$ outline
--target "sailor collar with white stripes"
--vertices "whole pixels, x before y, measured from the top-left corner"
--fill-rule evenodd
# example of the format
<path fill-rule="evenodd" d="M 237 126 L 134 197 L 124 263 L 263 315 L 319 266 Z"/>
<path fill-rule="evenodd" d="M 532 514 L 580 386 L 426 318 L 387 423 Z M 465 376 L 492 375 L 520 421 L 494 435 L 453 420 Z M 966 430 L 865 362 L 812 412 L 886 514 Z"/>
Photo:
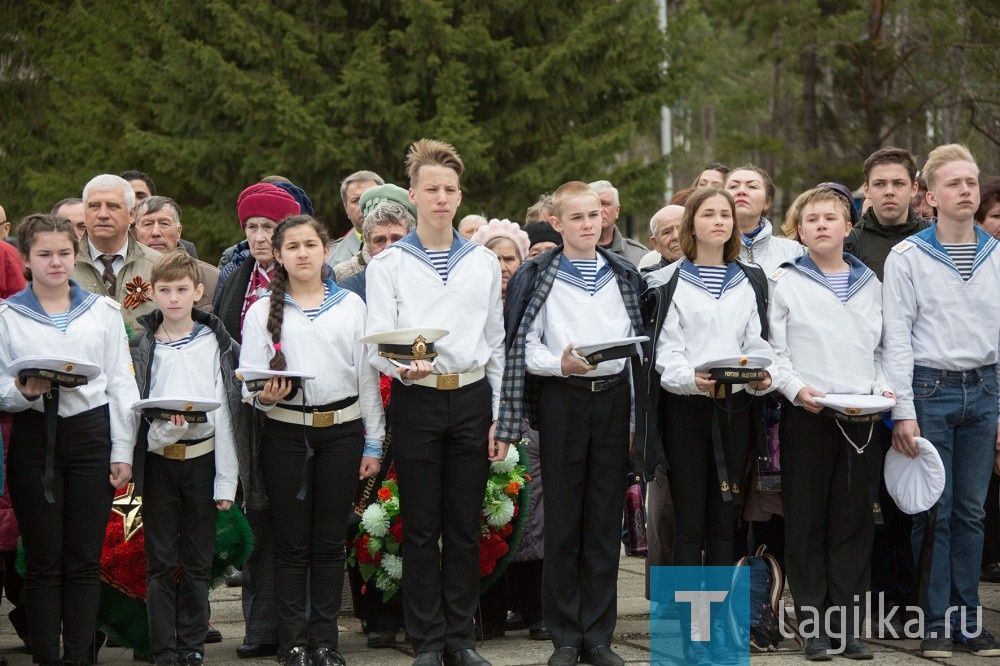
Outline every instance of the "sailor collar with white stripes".
<path fill-rule="evenodd" d="M 556 278 L 570 285 L 578 288 L 592 295 L 598 292 L 614 278 L 614 273 L 610 265 L 605 258 L 598 253 L 596 257 L 596 273 L 592 292 L 589 283 L 571 259 L 562 254 L 558 258 L 558 264 Z"/>
<path fill-rule="evenodd" d="M 875 276 L 874 272 L 858 259 L 848 253 L 844 253 L 843 257 L 848 266 L 848 280 L 847 299 L 849 300 L 871 279 Z M 807 253 L 782 264 L 778 270 L 789 269 L 796 269 L 804 275 L 826 288 L 837 297 L 836 292 L 830 284 L 823 273 Z"/>
<path fill-rule="evenodd" d="M 934 221 L 931 226 L 924 230 L 907 238 L 904 243 L 908 242 L 936 260 L 950 267 L 961 277 L 961 271 L 937 237 L 936 231 L 938 222 Z M 973 227 L 976 237 L 976 252 L 968 281 L 972 280 L 978 269 L 1000 242 L 985 232 L 978 226 Z"/>
<path fill-rule="evenodd" d="M 309 308 L 308 312 L 292 299 L 287 292 L 283 295 L 285 304 L 291 305 L 304 313 L 310 319 L 315 319 L 332 308 L 344 299 L 350 292 L 337 286 L 333 281 L 327 279 L 323 280 L 325 289 L 324 299 L 321 305 L 316 308 Z"/>
<path fill-rule="evenodd" d="M 736 262 L 730 262 L 726 264 L 726 272 L 723 281 L 722 287 L 718 297 L 717 297 L 701 278 L 698 268 L 689 258 L 685 258 L 682 262 L 679 268 L 679 278 L 703 290 L 713 298 L 721 299 L 730 289 L 746 278 L 744 271 L 738 266 Z"/>
<path fill-rule="evenodd" d="M 389 246 L 406 252 L 415 257 L 429 269 L 441 278 L 443 282 L 447 284 L 447 279 L 439 274 L 429 257 L 428 252 L 422 244 L 415 229 L 401 239 Z M 479 244 L 467 240 L 461 236 L 453 229 L 453 239 L 447 259 L 447 271 L 449 276 L 459 261 L 470 254 Z"/>
<path fill-rule="evenodd" d="M 29 284 L 27 288 L 5 300 L 6 304 L 19 313 L 40 323 L 59 328 L 42 307 Z M 74 280 L 69 280 L 70 294 L 70 305 L 67 315 L 67 328 L 72 322 L 83 314 L 103 296 L 83 290 Z"/>

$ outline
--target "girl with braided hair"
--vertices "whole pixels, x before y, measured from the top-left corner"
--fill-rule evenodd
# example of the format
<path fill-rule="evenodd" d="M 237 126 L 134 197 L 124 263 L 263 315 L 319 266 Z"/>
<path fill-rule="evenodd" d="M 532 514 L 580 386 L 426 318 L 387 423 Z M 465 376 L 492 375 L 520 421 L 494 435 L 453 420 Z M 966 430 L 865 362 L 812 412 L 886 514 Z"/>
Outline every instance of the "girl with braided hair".
<path fill-rule="evenodd" d="M 365 334 L 366 307 L 360 297 L 322 278 L 322 268 L 331 243 L 324 227 L 309 215 L 287 217 L 276 227 L 272 241 L 276 267 L 269 294 L 249 308 L 244 323 L 241 366 L 294 374 L 272 376 L 252 401 L 266 416 L 261 438 L 263 475 L 275 533 L 275 603 L 278 622 L 279 660 L 287 666 L 338 666 L 346 663 L 338 651 L 337 620 L 344 572 L 346 524 L 357 480 L 377 473 L 385 428 L 377 372 L 366 361 L 363 345 L 356 341 Z M 307 621 L 307 579 L 311 609 Z M 316 379 L 299 378 L 307 373 Z"/>

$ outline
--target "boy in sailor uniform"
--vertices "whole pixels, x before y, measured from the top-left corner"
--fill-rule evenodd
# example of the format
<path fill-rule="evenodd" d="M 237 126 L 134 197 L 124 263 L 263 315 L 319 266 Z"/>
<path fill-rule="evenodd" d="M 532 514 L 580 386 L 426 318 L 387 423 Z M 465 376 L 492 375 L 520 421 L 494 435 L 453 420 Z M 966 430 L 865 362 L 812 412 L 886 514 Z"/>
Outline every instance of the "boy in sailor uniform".
<path fill-rule="evenodd" d="M 839 648 L 847 658 L 872 659 L 872 651 L 853 634 L 856 617 L 864 618 L 864 608 L 858 609 L 856 600 L 869 589 L 871 554 L 874 531 L 873 507 L 881 471 L 881 449 L 874 431 L 876 424 L 837 423 L 814 398 L 831 393 L 893 396 L 881 369 L 882 287 L 874 273 L 858 259 L 843 252 L 843 240 L 851 231 L 848 203 L 834 190 L 817 188 L 801 194 L 793 204 L 789 238 L 804 241 L 809 254 L 785 263 L 772 274 L 769 326 L 777 388 L 784 397 L 780 429 L 782 480 L 786 533 L 785 561 L 800 627 L 810 618 L 818 635 L 807 636 L 806 659 L 825 658 L 832 645 L 823 625 L 828 608 L 839 608 L 844 642 Z"/>
<path fill-rule="evenodd" d="M 497 416 L 503 367 L 503 326 L 500 270 L 494 253 L 457 235 L 451 224 L 461 200 L 460 177 L 465 167 L 452 145 L 424 138 L 411 146 L 407 158 L 411 186 L 408 195 L 417 208 L 417 228 L 373 258 L 367 271 L 368 335 L 405 328 L 441 328 L 450 333 L 435 345 L 438 353 L 434 367 L 426 360 L 413 360 L 405 370 L 392 364 L 372 345 L 369 360 L 378 371 L 393 377 L 391 423 L 403 523 L 403 599 L 406 630 L 417 656 L 414 665 L 459 664 L 470 666 L 489 663 L 475 652 L 473 621 L 479 595 L 479 519 L 490 461 L 505 459 L 507 445 L 494 446 L 491 427 Z"/>
<path fill-rule="evenodd" d="M 178 661 L 196 666 L 202 661 L 209 616 L 209 579 L 216 534 L 216 510 L 229 510 L 235 498 L 238 476 L 235 435 L 248 436 L 247 407 L 242 404 L 240 389 L 233 376 L 239 357 L 239 347 L 216 316 L 192 309 L 204 293 L 197 261 L 185 253 L 173 252 L 161 256 L 152 266 L 150 279 L 153 297 L 159 309 L 141 318 L 145 331 L 134 338 L 131 348 L 142 398 L 190 396 L 218 401 L 222 407 L 208 412 L 203 423 L 177 414 L 149 419 L 140 427 L 137 478 L 142 496 L 147 567 L 147 603 L 152 657 L 156 663 Z"/>
<path fill-rule="evenodd" d="M 581 662 L 609 666 L 624 663 L 609 647 L 616 622 L 616 588 L 621 518 L 623 507 L 628 452 L 634 437 L 633 380 L 639 376 L 638 358 L 617 358 L 592 365 L 573 351 L 578 343 L 616 340 L 632 336 L 642 323 L 639 308 L 642 279 L 630 262 L 596 246 L 601 228 L 601 200 L 585 182 L 569 182 L 554 192 L 552 224 L 565 243 L 529 261 L 516 272 L 508 284 L 508 354 L 497 439 L 505 443 L 519 439 L 521 418 L 527 407 L 530 421 L 537 423 L 543 475 L 550 495 L 560 500 L 545 503 L 544 558 L 542 589 L 544 622 L 552 635 L 554 651 L 548 662 L 552 666 Z M 537 404 L 527 404 L 527 384 L 537 388 Z"/>
<path fill-rule="evenodd" d="M 996 297 L 1000 289 L 1000 243 L 973 224 L 979 202 L 978 167 L 965 147 L 951 143 L 930 152 L 923 171 L 928 185 L 927 201 L 938 210 L 938 222 L 895 246 L 885 262 L 883 364 L 887 380 L 897 391 L 893 448 L 914 458 L 919 454 L 914 436 L 923 436 L 935 446 L 946 468 L 946 487 L 931 514 L 937 521 L 928 528 L 928 514 L 915 516 L 913 535 L 914 554 L 932 550 L 929 580 L 921 595 L 924 618 L 924 639 L 920 646 L 925 657 L 950 657 L 954 641 L 979 656 L 1000 656 L 1000 645 L 976 620 L 980 604 L 978 584 L 982 553 L 984 504 L 998 440 L 997 374 L 1000 370 L 1000 310 Z M 945 613 L 957 605 L 963 612 Z M 934 543 L 923 543 L 926 534 Z"/>

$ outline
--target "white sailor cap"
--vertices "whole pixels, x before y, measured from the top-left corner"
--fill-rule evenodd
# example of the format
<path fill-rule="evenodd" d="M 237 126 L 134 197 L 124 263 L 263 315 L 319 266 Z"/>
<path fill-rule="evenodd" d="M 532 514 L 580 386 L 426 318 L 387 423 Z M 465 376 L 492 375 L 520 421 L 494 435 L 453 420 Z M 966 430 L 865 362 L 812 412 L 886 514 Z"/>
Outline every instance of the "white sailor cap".
<path fill-rule="evenodd" d="M 639 344 L 650 341 L 647 336 L 636 336 L 596 343 L 589 343 L 577 345 L 574 351 L 588 363 L 592 365 L 607 361 L 641 355 L 642 351 Z"/>
<path fill-rule="evenodd" d="M 867 423 L 880 420 L 882 412 L 892 408 L 896 404 L 894 399 L 880 395 L 862 394 L 828 394 L 824 397 L 813 398 L 817 403 L 827 408 L 826 414 L 840 421 L 860 423 Z"/>
<path fill-rule="evenodd" d="M 140 400 L 132 405 L 132 410 L 140 413 L 149 418 L 160 418 L 168 421 L 172 415 L 182 415 L 190 422 L 198 423 L 207 421 L 207 413 L 218 409 L 222 404 L 213 399 L 194 397 L 159 397 Z"/>
<path fill-rule="evenodd" d="M 704 363 L 695 370 L 709 373 L 711 379 L 721 383 L 745 383 L 749 381 L 758 381 L 764 379 L 765 370 L 770 364 L 770 359 L 758 356 L 740 356 L 736 357 L 725 357 Z"/>
<path fill-rule="evenodd" d="M 442 329 L 417 327 L 411 328 L 399 329 L 369 334 L 359 339 L 361 343 L 378 345 L 378 355 L 386 358 L 394 362 L 406 362 L 414 360 L 426 360 L 430 361 L 436 358 L 438 354 L 434 347 L 434 343 L 448 334 L 447 330 Z"/>
<path fill-rule="evenodd" d="M 915 441 L 919 448 L 919 455 L 915 458 L 910 458 L 892 448 L 887 452 L 884 465 L 884 477 L 889 494 L 903 512 L 912 515 L 930 509 L 940 497 L 945 487 L 945 471 L 941 458 L 933 445 L 928 440 L 916 436 Z"/>
<path fill-rule="evenodd" d="M 293 389 L 297 389 L 301 387 L 302 381 L 307 380 L 315 379 L 315 375 L 304 373 L 300 371 L 288 370 L 281 371 L 264 368 L 256 368 L 244 367 L 235 369 L 234 374 L 237 380 L 243 382 L 248 390 L 252 392 L 262 390 L 264 386 L 271 377 L 285 377 L 290 379 Z"/>
<path fill-rule="evenodd" d="M 101 373 L 100 367 L 91 363 L 74 358 L 59 356 L 36 355 L 18 358 L 10 364 L 8 371 L 10 375 L 22 378 L 35 377 L 48 380 L 57 386 L 76 387 L 87 384 L 89 380 L 96 379 Z"/>

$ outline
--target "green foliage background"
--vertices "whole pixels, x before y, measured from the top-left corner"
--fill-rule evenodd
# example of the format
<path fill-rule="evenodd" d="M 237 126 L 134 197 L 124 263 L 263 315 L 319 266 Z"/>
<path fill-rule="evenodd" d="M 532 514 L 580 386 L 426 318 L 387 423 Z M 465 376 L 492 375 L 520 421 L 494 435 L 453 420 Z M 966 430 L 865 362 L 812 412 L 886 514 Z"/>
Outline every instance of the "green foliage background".
<path fill-rule="evenodd" d="M 882 145 L 905 146 L 922 160 L 934 145 L 956 141 L 970 145 L 985 175 L 1000 173 L 1000 3 L 990 0 L 664 0 L 667 28 L 659 27 L 659 0 L 161 0 L 0 0 L 0 200 L 13 220 L 79 191 L 97 173 L 137 168 L 151 173 L 160 192 L 175 197 L 184 208 L 185 234 L 209 257 L 240 236 L 233 209 L 240 189 L 268 174 L 286 175 L 310 193 L 320 219 L 341 232 L 348 225 L 339 200 L 339 180 L 364 167 L 404 186 L 403 156 L 410 142 L 425 135 L 453 142 L 467 162 L 461 215 L 476 212 L 519 220 L 537 195 L 569 180 L 607 178 L 621 188 L 623 225 L 642 239 L 644 222 L 663 203 L 668 175 L 675 190 L 686 186 L 714 159 L 733 166 L 751 161 L 768 169 L 779 187 L 776 217 L 798 192 L 826 179 L 860 187 L 863 158 Z M 668 158 L 660 153 L 660 108 L 668 104 L 673 119 Z"/>
<path fill-rule="evenodd" d="M 665 101 L 665 39 L 657 24 L 656 5 L 648 0 L 540 2 L 529 0 L 464 1 L 418 0 L 267 1 L 263 0 L 59 1 L 10 2 L 4 11 L 0 93 L 8 103 L 0 121 L 0 194 L 13 219 L 79 193 L 91 175 L 136 168 L 151 174 L 160 193 L 174 197 L 184 209 L 185 234 L 209 257 L 239 237 L 234 200 L 242 188 L 268 174 L 284 174 L 311 194 L 319 218 L 342 231 L 347 225 L 339 197 L 339 180 L 362 167 L 405 186 L 403 158 L 409 143 L 425 135 L 454 143 L 467 164 L 462 214 L 477 212 L 520 220 L 539 194 L 572 179 L 611 178 L 634 208 L 656 210 L 667 166 L 657 150 L 623 157 L 634 145 L 655 142 L 659 108 Z"/>

